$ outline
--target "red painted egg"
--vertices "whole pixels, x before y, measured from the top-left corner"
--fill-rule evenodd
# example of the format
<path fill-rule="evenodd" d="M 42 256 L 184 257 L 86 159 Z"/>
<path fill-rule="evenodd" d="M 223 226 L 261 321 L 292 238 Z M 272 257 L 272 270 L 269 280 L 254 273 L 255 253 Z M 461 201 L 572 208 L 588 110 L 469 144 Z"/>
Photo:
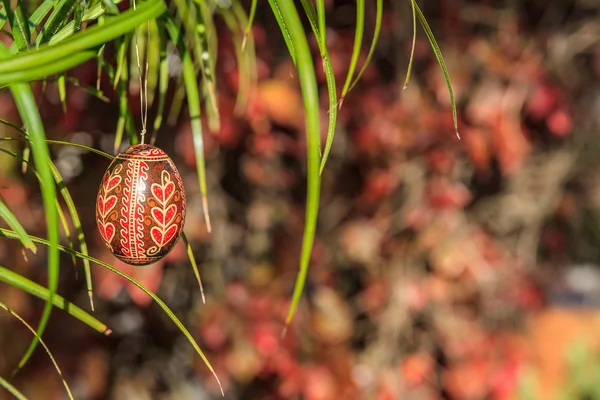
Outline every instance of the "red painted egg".
<path fill-rule="evenodd" d="M 150 145 L 134 145 L 117 155 L 104 174 L 97 198 L 96 207 L 96 219 L 101 236 L 112 253 L 122 261 L 132 265 L 146 265 L 154 262 L 165 256 L 173 247 L 179 238 L 184 226 L 186 207 L 184 189 L 181 178 L 173 162 L 163 150 Z"/>

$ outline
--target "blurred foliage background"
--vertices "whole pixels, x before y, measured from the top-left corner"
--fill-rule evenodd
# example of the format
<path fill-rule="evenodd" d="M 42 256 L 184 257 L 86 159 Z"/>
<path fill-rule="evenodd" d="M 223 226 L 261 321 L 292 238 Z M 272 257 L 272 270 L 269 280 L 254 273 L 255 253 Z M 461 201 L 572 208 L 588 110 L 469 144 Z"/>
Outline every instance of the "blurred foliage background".
<path fill-rule="evenodd" d="M 76 148 L 51 146 L 52 156 L 76 203 L 92 255 L 131 274 L 161 296 L 196 337 L 220 377 L 228 399 L 331 399 L 418 400 L 599 399 L 600 264 L 600 4 L 592 0 L 548 0 L 512 1 L 440 0 L 419 2 L 444 54 L 458 103 L 460 140 L 455 137 L 447 88 L 425 35 L 418 33 L 411 82 L 403 89 L 412 43 L 411 2 L 385 1 L 380 39 L 371 64 L 340 110 L 336 137 L 322 178 L 320 216 L 305 294 L 284 340 L 279 337 L 290 303 L 302 241 L 306 188 L 304 110 L 295 71 L 269 7 L 258 7 L 253 31 L 257 55 L 258 84 L 244 115 L 233 112 L 239 87 L 235 45 L 223 19 L 214 19 L 219 36 L 216 81 L 219 90 L 220 130 L 204 134 L 212 233 L 205 230 L 188 114 L 170 116 L 157 134 L 155 143 L 169 153 L 181 171 L 188 199 L 186 231 L 203 276 L 207 302 L 203 304 L 183 244 L 153 266 L 132 268 L 116 260 L 102 243 L 95 227 L 94 199 L 108 160 Z M 44 336 L 77 399 L 214 399 L 222 397 L 209 371 L 184 338 L 145 294 L 115 275 L 93 267 L 97 317 L 112 329 L 110 337 L 97 333 L 61 311 L 54 311 Z M 112 153 L 120 108 L 110 81 L 103 79 L 101 89 L 110 102 L 101 101 L 80 86 L 67 85 L 67 108 L 63 111 L 56 82 L 32 84 L 49 139 L 80 143 Z M 12 157 L 0 155 L 0 193 L 30 235 L 45 236 L 44 211 L 37 180 Z M 355 1 L 326 0 L 328 44 L 336 78 L 343 81 L 350 63 L 355 27 Z M 45 352 L 38 348 L 30 362 L 10 380 L 32 399 L 64 399 L 64 388 Z M 0 313 L 0 376 L 9 377 L 30 343 L 29 331 L 7 313 Z M 0 240 L 0 263 L 38 282 L 46 283 L 46 248 L 24 258 L 17 241 Z M 59 294 L 83 308 L 89 307 L 80 263 L 73 269 L 70 256 L 62 255 Z M 11 286 L 0 284 L 0 299 L 29 321 L 38 321 L 44 303 Z M 328 98 L 316 40 L 311 42 L 321 94 L 322 141 L 327 134 Z M 84 86 L 95 87 L 97 66 L 92 60 L 68 72 Z M 0 118 L 21 124 L 9 92 L 0 92 Z M 132 78 L 128 91 L 133 117 L 139 122 L 139 87 Z M 170 48 L 171 80 L 180 80 L 181 60 Z M 375 18 L 374 5 L 367 1 L 366 35 L 372 34 Z M 167 113 L 179 100 L 173 84 L 167 96 Z M 0 136 L 18 137 L 14 129 L 0 124 Z M 20 143 L 3 143 L 1 147 L 22 152 Z M 366 38 L 358 65 L 369 51 Z"/>

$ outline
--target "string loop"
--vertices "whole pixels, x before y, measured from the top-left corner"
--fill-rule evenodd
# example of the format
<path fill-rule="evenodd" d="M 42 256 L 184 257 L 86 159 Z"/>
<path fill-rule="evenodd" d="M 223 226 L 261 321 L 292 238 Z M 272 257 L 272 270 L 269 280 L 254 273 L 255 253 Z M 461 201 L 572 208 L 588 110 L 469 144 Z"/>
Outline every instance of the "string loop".
<path fill-rule="evenodd" d="M 148 100 L 148 79 L 149 57 L 150 35 L 150 22 L 148 19 L 147 24 L 147 37 L 146 48 L 145 71 L 142 75 L 142 70 L 141 66 L 138 41 L 138 28 L 135 29 L 135 44 L 137 64 L 139 75 L 140 108 L 141 121 L 142 127 L 140 135 L 141 135 L 141 144 L 144 144 L 145 140 L 145 135 L 147 131 Z M 136 1 L 133 0 L 133 9 L 136 10 Z"/>

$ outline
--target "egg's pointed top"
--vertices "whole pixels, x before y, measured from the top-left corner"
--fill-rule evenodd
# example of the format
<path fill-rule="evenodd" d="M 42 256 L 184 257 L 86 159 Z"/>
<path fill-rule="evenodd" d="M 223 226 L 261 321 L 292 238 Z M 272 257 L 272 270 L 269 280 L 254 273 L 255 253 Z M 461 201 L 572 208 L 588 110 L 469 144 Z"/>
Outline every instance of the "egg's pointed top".
<path fill-rule="evenodd" d="M 139 159 L 139 158 L 156 160 L 159 159 L 165 159 L 169 158 L 165 152 L 159 148 L 148 144 L 137 144 L 132 146 L 131 146 L 122 152 L 117 155 L 117 158 L 122 159 L 129 159 L 134 158 Z"/>
<path fill-rule="evenodd" d="M 144 155 L 148 156 L 153 155 L 158 156 L 167 155 L 164 151 L 157 147 L 147 144 L 138 144 L 130 146 L 120 154 L 129 155 Z"/>

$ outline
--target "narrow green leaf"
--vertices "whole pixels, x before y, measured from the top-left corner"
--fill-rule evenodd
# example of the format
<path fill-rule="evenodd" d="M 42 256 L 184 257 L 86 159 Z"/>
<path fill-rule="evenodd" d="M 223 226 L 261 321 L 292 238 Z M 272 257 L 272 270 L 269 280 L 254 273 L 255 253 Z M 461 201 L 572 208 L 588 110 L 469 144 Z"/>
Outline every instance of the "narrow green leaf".
<path fill-rule="evenodd" d="M 37 251 L 35 244 L 30 240 L 29 236 L 21 224 L 11 211 L 8 206 L 4 203 L 0 201 L 0 218 L 4 220 L 8 225 L 12 229 L 17 233 L 21 242 L 23 246 L 31 251 L 35 254 Z"/>
<path fill-rule="evenodd" d="M 198 266 L 196 262 L 194 254 L 190 244 L 184 232 L 182 232 L 182 239 L 186 247 L 189 260 L 192 265 L 192 268 L 198 282 L 200 290 L 202 301 L 204 304 L 206 303 L 205 298 L 204 291 Z"/>
<path fill-rule="evenodd" d="M 269 0 L 269 3 L 272 9 L 275 18 L 280 28 L 289 53 L 295 65 L 296 65 L 296 53 L 292 39 L 287 25 L 281 13 L 279 2 L 276 0 Z"/>
<path fill-rule="evenodd" d="M 204 153 L 204 145 L 202 132 L 200 100 L 194 68 L 191 56 L 184 44 L 175 23 L 172 18 L 165 19 L 167 29 L 173 42 L 177 44 L 182 58 L 182 73 L 186 91 L 193 138 L 193 142 L 196 158 L 196 163 L 203 204 L 204 217 L 208 232 L 211 232 L 211 226 L 207 203 L 207 192 L 206 173 Z"/>
<path fill-rule="evenodd" d="M 81 64 L 96 56 L 96 51 L 82 51 L 55 61 L 43 68 L 33 68 L 8 72 L 9 73 L 0 73 L 0 88 L 5 87 L 14 82 L 27 82 L 41 79 L 53 74 L 65 71 Z M 28 52 L 32 53 L 33 51 Z"/>
<path fill-rule="evenodd" d="M 101 45 L 122 35 L 132 30 L 143 22 L 161 15 L 166 11 L 166 6 L 163 0 L 149 0 L 140 4 L 135 11 L 130 10 L 113 17 L 102 26 L 94 26 L 67 39 L 56 45 L 51 46 L 45 45 L 37 49 L 0 61 L 0 83 L 7 83 L 4 76 L 11 72 L 33 68 L 43 69 L 59 60 L 75 53 Z"/>
<path fill-rule="evenodd" d="M 159 130 L 160 130 L 162 124 L 169 80 L 169 65 L 167 57 L 167 40 L 165 31 L 159 28 L 157 31 L 159 38 L 159 58 L 160 62 L 159 71 L 159 93 L 157 109 L 153 127 L 153 132 L 151 140 L 151 144 L 154 144 Z"/>
<path fill-rule="evenodd" d="M 66 82 L 65 75 L 64 73 L 60 73 L 58 77 L 57 84 L 59 93 L 59 97 L 62 105 L 63 112 L 65 113 L 67 112 L 66 93 Z"/>
<path fill-rule="evenodd" d="M 57 0 L 55 4 L 52 12 L 44 24 L 42 31 L 40 32 L 35 41 L 36 47 L 48 42 L 60 29 L 69 19 L 70 16 L 73 12 L 76 6 L 77 0 Z"/>
<path fill-rule="evenodd" d="M 307 202 L 304 231 L 299 273 L 295 285 L 291 305 L 286 320 L 286 330 L 289 325 L 297 307 L 306 281 L 316 229 L 320 191 L 320 178 L 319 174 L 320 146 L 319 97 L 313 61 L 305 33 L 293 0 L 269 0 L 274 14 L 282 18 L 283 22 L 280 27 L 285 26 L 290 37 L 295 53 L 297 67 L 306 115 L 307 155 Z"/>
<path fill-rule="evenodd" d="M 129 42 L 131 38 L 131 34 L 127 34 L 124 38 L 117 39 L 117 58 L 116 71 L 114 75 L 113 82 L 113 87 L 117 89 L 122 73 L 122 72 L 126 62 L 126 50 Z"/>
<path fill-rule="evenodd" d="M 28 50 L 31 38 L 28 19 L 23 6 L 22 0 L 17 0 L 17 4 L 15 10 L 11 9 L 10 0 L 2 0 L 12 32 L 15 43 L 19 51 L 23 51 Z"/>
<path fill-rule="evenodd" d="M 56 293 L 53 297 L 52 304 L 57 308 L 66 312 L 73 317 L 97 331 L 106 335 L 109 335 L 113 332 L 104 324 L 77 306 L 69 302 Z M 49 300 L 49 291 L 44 287 L 10 270 L 0 266 L 0 281 L 24 291 L 43 300 Z M 0 237 L 15 239 L 18 238 L 14 232 L 8 230 L 0 229 Z"/>
<path fill-rule="evenodd" d="M 156 295 L 135 279 L 123 272 L 100 260 L 89 256 L 85 256 L 79 252 L 59 245 L 58 249 L 68 254 L 74 254 L 78 257 L 82 258 L 86 258 L 93 263 L 103 267 L 125 279 L 137 287 L 149 296 L 162 308 L 165 313 L 174 323 L 189 341 L 214 377 L 218 384 L 223 396 L 224 396 L 223 390 L 219 379 L 211 364 L 193 337 L 181 322 L 166 304 Z M 0 228 L 0 234 L 2 234 L 6 237 L 15 238 L 14 232 Z M 39 244 L 49 245 L 48 241 L 44 239 L 31 236 L 32 240 Z"/>
<path fill-rule="evenodd" d="M 15 387 L 10 383 L 4 379 L 5 378 L 0 377 L 0 386 L 4 387 L 7 391 L 13 395 L 16 399 L 21 400 L 28 400 L 26 396 L 25 396 Z"/>
<path fill-rule="evenodd" d="M 106 45 L 102 45 L 99 50 L 98 52 L 97 61 L 97 74 L 96 87 L 96 91 L 101 94 L 101 83 L 103 64 L 106 62 L 104 58 L 104 52 Z M 100 22 L 102 20 L 99 20 L 99 24 Z"/>
<path fill-rule="evenodd" d="M 58 218 L 55 204 L 57 200 L 55 183 L 49 165 L 50 157 L 43 125 L 31 89 L 28 84 L 14 83 L 10 87 L 14 100 L 31 139 L 33 157 L 42 182 L 41 189 L 46 217 L 47 231 L 50 247 L 48 254 L 48 283 L 49 297 L 43 310 L 37 330 L 39 337 L 44 331 L 52 309 L 52 302 L 58 283 L 59 266 L 58 243 L 59 236 L 58 227 Z M 20 362 L 19 368 L 25 364 L 33 352 L 38 342 L 35 337 L 27 352 Z M 0 58 L 6 58 L 8 51 L 4 46 L 0 46 Z"/>
<path fill-rule="evenodd" d="M 0 8 L 0 29 L 3 29 L 4 24 L 8 21 L 8 17 L 6 11 L 6 9 L 2 8 Z"/>
<path fill-rule="evenodd" d="M 145 30 L 143 27 L 139 27 L 134 30 L 132 39 L 129 44 L 129 70 L 128 68 L 129 79 L 128 90 L 132 95 L 134 87 L 138 87 L 137 93 L 141 94 L 142 96 L 143 82 L 140 77 L 143 77 L 143 64 L 146 57 L 146 39 Z M 139 67 L 138 64 L 138 58 L 136 52 L 139 56 Z M 140 98 L 140 105 L 142 104 Z"/>
<path fill-rule="evenodd" d="M 207 106 L 211 111 L 206 113 L 210 116 L 209 124 L 209 128 L 214 131 L 218 131 L 220 123 L 218 119 L 218 112 L 214 78 L 212 74 L 212 59 L 208 48 L 206 34 L 206 27 L 203 16 L 200 9 L 193 3 L 189 4 L 187 0 L 173 0 L 177 13 L 183 24 L 186 46 L 192 50 L 196 62 L 200 67 L 203 77 L 202 82 L 207 94 Z"/>
<path fill-rule="evenodd" d="M 13 43 L 14 42 L 14 38 L 12 32 L 8 31 L 7 29 L 2 28 L 0 29 L 0 33 L 1 33 L 7 36 L 8 38 L 13 39 Z"/>
<path fill-rule="evenodd" d="M 159 80 L 160 58 L 160 40 L 158 32 L 158 28 L 154 19 L 147 24 L 145 29 L 147 45 L 146 59 L 147 65 L 147 91 L 148 107 L 152 107 L 154 100 Z"/>
<path fill-rule="evenodd" d="M 326 34 L 326 25 L 325 4 L 325 0 L 317 0 L 317 9 L 318 23 L 320 34 L 320 38 L 316 39 L 321 41 L 319 45 L 321 51 L 321 55 L 324 56 L 324 51 L 327 47 Z"/>
<path fill-rule="evenodd" d="M 10 122 L 3 119 L 0 119 L 0 124 L 2 124 L 12 128 L 16 130 L 26 136 L 27 135 L 25 131 L 21 128 L 17 126 Z M 6 138 L 1 138 L 4 139 Z"/>
<path fill-rule="evenodd" d="M 115 6 L 124 0 L 114 0 L 114 2 L 110 0 L 104 0 L 103 4 L 97 4 L 84 13 L 82 18 L 82 22 L 86 22 L 93 21 L 99 18 L 105 14 L 118 14 L 118 8 Z M 53 45 L 64 40 L 72 35 L 76 32 L 75 27 L 76 29 L 75 21 L 72 21 L 67 24 L 49 40 L 49 44 Z M 106 6 L 107 3 L 112 4 L 116 12 L 110 12 Z"/>
<path fill-rule="evenodd" d="M 67 77 L 66 79 L 68 83 L 69 83 L 81 88 L 89 94 L 95 97 L 104 102 L 109 103 L 110 99 L 104 95 L 104 93 L 100 90 L 96 89 L 96 88 L 83 85 L 80 81 L 75 78 L 71 77 Z"/>
<path fill-rule="evenodd" d="M 337 90 L 334 72 L 327 46 L 322 47 L 324 42 L 320 40 L 322 31 L 317 17 L 317 13 L 311 0 L 302 0 L 302 4 L 320 48 L 320 52 L 322 56 L 322 64 L 326 77 L 329 103 L 328 117 L 329 116 L 327 137 L 324 151 L 321 160 L 319 171 L 322 174 L 332 146 L 337 122 L 338 107 Z"/>
<path fill-rule="evenodd" d="M 52 144 L 56 144 L 74 147 L 89 151 L 110 159 L 114 158 L 113 156 L 100 150 L 80 144 L 62 141 L 50 140 L 46 140 L 46 143 Z M 22 138 L 4 137 L 0 137 L 0 141 L 28 141 L 28 139 Z M 4 123 L 6 121 L 0 120 L 0 123 Z M 19 130 L 21 129 L 17 128 Z"/>
<path fill-rule="evenodd" d="M 28 144 L 24 146 L 22 156 L 23 161 L 22 164 L 22 172 L 24 175 L 27 171 L 27 168 L 30 157 L 31 149 L 29 145 Z"/>
<path fill-rule="evenodd" d="M 53 6 L 56 0 L 44 0 L 44 2 L 34 11 L 29 19 L 30 32 L 35 30 L 45 17 L 49 11 Z M 10 48 L 10 54 L 14 54 L 20 49 L 17 47 L 17 43 L 13 43 L 13 44 Z M 2 24 L 0 21 L 0 27 Z"/>
<path fill-rule="evenodd" d="M 103 7 L 106 13 L 114 15 L 119 14 L 119 10 L 116 4 L 118 4 L 121 0 L 116 1 L 110 0 L 102 0 Z"/>
<path fill-rule="evenodd" d="M 211 52 L 208 37 L 208 32 L 216 30 L 212 23 L 212 15 L 206 3 L 202 2 L 198 6 L 196 30 L 200 41 L 201 52 L 199 62 L 201 66 L 203 91 L 206 101 L 208 129 L 216 133 L 220 128 L 220 117 L 218 109 L 218 103 L 216 87 L 215 70 L 215 61 L 214 57 L 217 52 Z"/>
<path fill-rule="evenodd" d="M 129 74 L 126 57 L 125 56 L 127 45 L 131 38 L 131 33 L 120 40 L 118 44 L 119 52 L 117 58 L 117 71 L 115 72 L 109 64 L 105 62 L 104 66 L 116 89 L 117 96 L 119 101 L 119 118 L 117 123 L 114 146 L 114 152 L 117 153 L 121 145 L 124 131 L 127 131 L 130 145 L 137 144 L 137 136 L 128 98 Z"/>
<path fill-rule="evenodd" d="M 236 115 L 242 115 L 245 111 L 250 100 L 251 93 L 256 84 L 257 79 L 256 64 L 256 57 L 253 36 L 245 37 L 243 31 L 244 26 L 248 25 L 248 19 L 243 8 L 238 1 L 234 1 L 230 9 L 221 9 L 221 14 L 232 34 L 238 67 L 238 75 L 239 87 L 236 100 L 235 111 Z M 242 40 L 246 40 L 249 48 L 244 50 Z"/>
<path fill-rule="evenodd" d="M 56 208 L 59 219 L 64 232 L 67 239 L 67 244 L 73 249 L 74 245 L 68 222 L 60 204 L 58 200 L 55 203 Z M 72 256 L 72 261 L 75 268 L 76 266 L 76 258 Z M 38 178 L 39 180 L 39 175 Z"/>
<path fill-rule="evenodd" d="M 215 66 L 218 54 L 218 31 L 215 24 L 215 11 L 217 8 L 215 2 L 195 1 L 201 7 L 204 18 L 203 21 L 206 31 L 206 40 L 208 43 L 208 48 L 211 59 L 210 65 L 212 66 L 211 74 L 216 77 Z"/>
<path fill-rule="evenodd" d="M 411 0 L 410 1 L 412 12 L 413 34 L 411 52 L 408 65 L 406 78 L 403 87 L 403 91 L 407 88 L 411 75 L 415 49 L 416 45 L 416 33 L 417 35 L 416 26 L 416 18 L 415 3 Z"/>
<path fill-rule="evenodd" d="M 317 11 L 312 0 L 300 0 L 303 7 L 317 41 L 320 50 L 321 52 L 322 45 L 320 28 Z"/>
<path fill-rule="evenodd" d="M 376 7 L 376 23 L 373 37 L 369 51 L 367 57 L 363 66 L 351 85 L 349 91 L 356 85 L 366 70 L 371 60 L 378 42 L 379 37 L 381 28 L 383 13 L 383 0 L 377 0 Z"/>
<path fill-rule="evenodd" d="M 73 396 L 71 391 L 54 357 L 49 349 L 45 343 L 42 339 L 30 325 L 19 315 L 5 304 L 0 301 L 0 307 L 6 311 L 12 316 L 21 322 L 36 338 L 42 346 L 48 355 L 53 364 L 55 369 L 60 377 L 70 399 L 73 400 Z"/>
<path fill-rule="evenodd" d="M 257 5 L 257 0 L 252 0 L 250 11 L 244 35 L 241 46 L 241 50 L 244 51 L 245 49 L 246 43 L 251 31 L 253 23 L 255 16 Z"/>
<path fill-rule="evenodd" d="M 55 5 L 55 0 L 44 0 L 36 9 L 31 15 L 29 19 L 30 30 L 36 28 L 42 21 L 45 17 L 49 11 Z"/>
<path fill-rule="evenodd" d="M 186 95 L 185 85 L 181 76 L 177 80 L 175 90 L 170 106 L 169 113 L 167 119 L 167 123 L 172 127 L 176 125 L 183 106 L 183 101 Z"/>
<path fill-rule="evenodd" d="M 440 49 L 428 23 L 420 8 L 415 0 L 411 0 L 414 5 L 417 16 L 424 30 L 436 57 L 438 63 L 442 71 L 446 84 L 447 85 L 451 103 L 453 117 L 455 133 L 458 139 L 461 139 L 458 130 L 458 124 L 456 104 L 449 74 L 443 57 Z"/>
<path fill-rule="evenodd" d="M 58 215 L 60 221 L 66 236 L 69 246 L 73 248 L 73 243 L 68 223 L 65 216 L 60 204 L 57 199 L 55 205 Z M 0 148 L 0 152 L 7 154 L 15 158 L 20 161 L 24 165 L 28 164 L 29 159 L 22 158 L 18 156 L 18 154 L 3 148 Z M 34 168 L 29 168 L 34 172 L 41 185 L 42 183 L 41 178 L 38 172 Z M 72 259 L 75 266 L 76 261 L 74 256 Z M 13 227 L 13 230 L 19 231 Z M 0 200 L 2 200 L 1 197 L 0 195 Z M 11 226 L 9 222 L 9 226 Z M 0 214 L 1 217 L 1 211 Z"/>
<path fill-rule="evenodd" d="M 343 103 L 344 99 L 350 88 L 360 53 L 364 32 L 365 10 L 365 0 L 357 0 L 356 22 L 356 26 L 353 50 L 346 80 L 341 94 L 340 107 Z"/>
<path fill-rule="evenodd" d="M 84 14 L 87 8 L 87 4 L 86 0 L 77 0 L 75 7 L 74 14 L 74 21 L 73 19 L 74 27 L 74 31 L 75 33 L 80 31 L 81 29 L 82 24 L 84 16 Z"/>
<path fill-rule="evenodd" d="M 321 175 L 329 156 L 334 138 L 337 123 L 338 105 L 337 90 L 333 68 L 328 49 L 325 49 L 322 61 L 323 67 L 324 68 L 327 82 L 329 105 L 328 114 L 329 118 L 328 123 L 328 129 L 326 143 L 323 153 L 320 166 L 319 172 Z"/>
<path fill-rule="evenodd" d="M 74 227 L 77 233 L 77 236 L 81 253 L 87 256 L 88 252 L 87 244 L 80 218 L 72 197 L 59 171 L 53 162 L 50 166 L 56 183 L 64 200 L 70 215 Z M 94 311 L 93 294 L 93 289 L 90 264 L 87 259 L 83 259 L 85 279 L 91 310 Z"/>

